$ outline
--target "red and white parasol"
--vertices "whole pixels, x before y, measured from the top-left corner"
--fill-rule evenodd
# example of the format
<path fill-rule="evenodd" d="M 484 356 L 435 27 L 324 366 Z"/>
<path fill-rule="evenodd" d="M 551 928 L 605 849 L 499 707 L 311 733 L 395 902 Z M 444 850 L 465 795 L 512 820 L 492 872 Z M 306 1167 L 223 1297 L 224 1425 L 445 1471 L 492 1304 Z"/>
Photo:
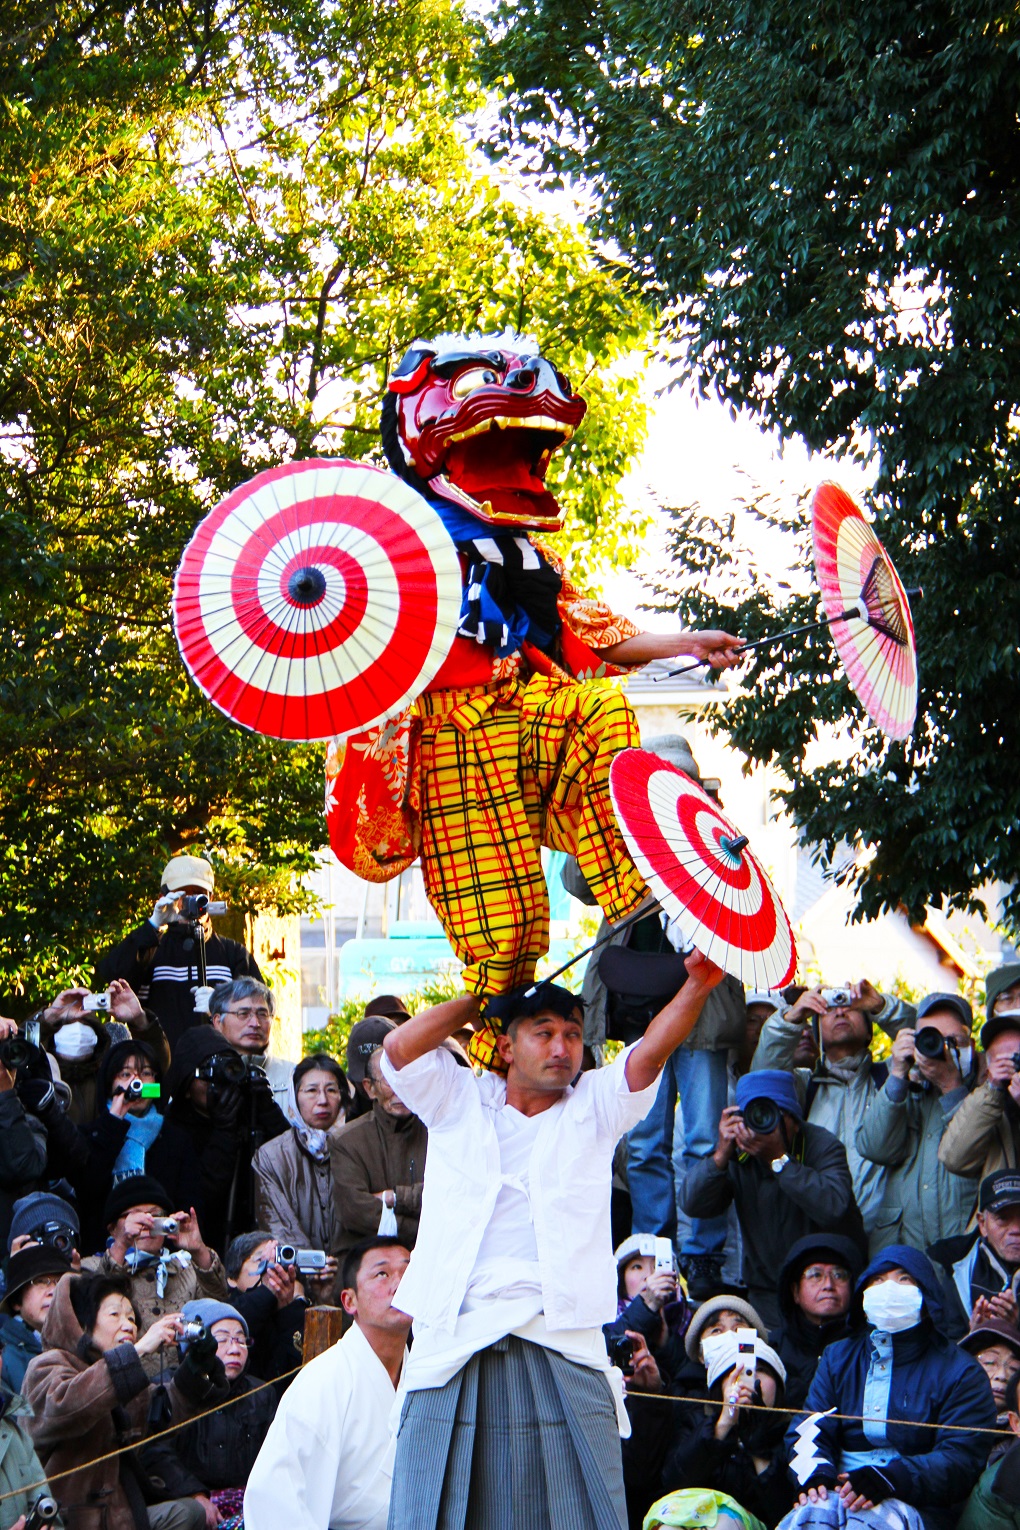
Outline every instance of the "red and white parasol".
<path fill-rule="evenodd" d="M 815 492 L 812 503 L 812 529 L 816 573 L 832 636 L 854 690 L 874 723 L 893 739 L 905 739 L 912 733 L 917 709 L 917 667 L 914 631 L 907 594 L 884 547 L 854 500 L 834 482 L 825 482 Z"/>
<path fill-rule="evenodd" d="M 281 739 L 309 741 L 349 736 L 397 712 L 424 690 L 450 653 L 459 620 L 462 578 L 456 548 L 437 514 L 421 496 L 390 473 L 352 461 L 312 459 L 267 470 L 232 492 L 201 522 L 184 552 L 175 580 L 173 611 L 178 643 L 187 668 L 208 699 L 234 721 L 254 731 Z"/>
<path fill-rule="evenodd" d="M 668 915 L 676 920 L 688 945 L 696 945 L 705 955 L 751 990 L 778 989 L 791 980 L 796 966 L 796 945 L 786 912 L 764 869 L 747 849 L 748 844 L 699 785 L 675 767 L 649 751 L 622 750 L 613 761 L 610 773 L 610 790 L 619 827 L 635 864 Z"/>

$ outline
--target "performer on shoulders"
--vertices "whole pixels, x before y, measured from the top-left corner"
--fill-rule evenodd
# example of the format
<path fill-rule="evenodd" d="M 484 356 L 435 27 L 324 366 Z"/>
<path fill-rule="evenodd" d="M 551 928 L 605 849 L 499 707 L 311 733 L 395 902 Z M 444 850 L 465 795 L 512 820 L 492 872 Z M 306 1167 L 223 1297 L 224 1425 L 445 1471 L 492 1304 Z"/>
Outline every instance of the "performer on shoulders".
<path fill-rule="evenodd" d="M 639 1040 L 603 1069 L 582 1073 L 582 1002 L 565 988 L 549 983 L 490 999 L 486 1011 L 507 1076 L 476 1075 L 457 1065 L 440 1043 L 478 1014 L 478 1000 L 470 996 L 426 1010 L 386 1037 L 382 1073 L 399 1096 L 429 1127 L 429 1156 L 418 1241 L 393 1302 L 414 1319 L 414 1342 L 405 1371 L 389 1530 L 627 1530 L 619 1435 L 629 1433 L 620 1374 L 609 1366 L 601 1325 L 616 1313 L 616 1274 L 610 1232 L 611 1163 L 616 1143 L 651 1107 L 663 1062 L 690 1033 L 722 972 L 696 951 L 686 959 L 688 979 Z"/>

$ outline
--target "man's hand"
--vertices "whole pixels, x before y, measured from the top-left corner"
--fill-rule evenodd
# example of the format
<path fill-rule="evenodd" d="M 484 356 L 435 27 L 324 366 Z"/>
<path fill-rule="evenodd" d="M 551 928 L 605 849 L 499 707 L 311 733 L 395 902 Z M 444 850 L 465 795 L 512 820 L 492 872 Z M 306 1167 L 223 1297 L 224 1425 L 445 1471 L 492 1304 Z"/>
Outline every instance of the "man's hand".
<path fill-rule="evenodd" d="M 733 1157 L 738 1148 L 738 1133 L 743 1126 L 742 1113 L 738 1106 L 728 1106 L 723 1109 L 720 1117 L 717 1145 L 712 1158 L 718 1169 L 724 1169 Z"/>
<path fill-rule="evenodd" d="M 653 1273 L 649 1278 L 644 1289 L 638 1294 L 651 1312 L 660 1312 L 665 1305 L 674 1299 L 677 1289 L 677 1278 L 675 1274 L 666 1270 Z"/>
<path fill-rule="evenodd" d="M 392 1209 L 395 1205 L 396 1194 L 394 1189 L 386 1189 L 378 1192 L 372 1192 L 373 1196 L 381 1201 L 383 1205 Z"/>
<path fill-rule="evenodd" d="M 1020 1073 L 1015 1072 L 1011 1054 L 998 1053 L 986 1057 L 987 1065 L 987 1083 L 1001 1088 L 1006 1089 L 1015 1102 L 1020 1104 Z"/>
<path fill-rule="evenodd" d="M 811 990 L 807 990 L 790 1006 L 782 1012 L 782 1018 L 787 1021 L 798 1022 L 803 1025 L 810 1023 L 812 1017 L 824 1016 L 828 1011 L 828 1005 L 822 996 L 820 987 Z"/>
<path fill-rule="evenodd" d="M 206 1530 L 216 1530 L 221 1522 L 220 1512 L 207 1495 L 202 1493 L 190 1494 L 196 1503 L 200 1504 L 205 1514 L 206 1520 Z"/>
<path fill-rule="evenodd" d="M 149 922 L 158 930 L 165 928 L 173 919 L 181 897 L 181 893 L 168 893 L 163 895 L 156 901 L 152 913 L 149 917 Z"/>
<path fill-rule="evenodd" d="M 854 1001 L 851 1007 L 863 1013 L 873 1017 L 879 1014 L 884 1007 L 885 1001 L 883 995 L 867 979 L 863 979 L 850 985 L 850 991 Z"/>
<path fill-rule="evenodd" d="M 634 1351 L 632 1359 L 632 1374 L 624 1379 L 625 1389 L 629 1391 L 650 1392 L 663 1392 L 662 1376 L 643 1336 L 635 1332 L 626 1331 L 626 1336 L 634 1342 Z"/>
<path fill-rule="evenodd" d="M 740 1118 L 736 1127 L 736 1140 L 738 1148 L 752 1157 L 768 1163 L 789 1153 L 789 1146 L 778 1128 L 766 1135 L 753 1132 Z"/>
<path fill-rule="evenodd" d="M 914 1064 L 915 1052 L 915 1030 L 906 1026 L 898 1031 L 894 1040 L 890 1057 L 890 1072 L 897 1078 L 906 1079 Z"/>
<path fill-rule="evenodd" d="M 111 1017 L 124 1023 L 145 1026 L 147 1022 L 144 1010 L 136 994 L 125 979 L 114 979 L 109 983 L 110 1013 Z"/>
<path fill-rule="evenodd" d="M 972 1309 L 970 1324 L 972 1330 L 990 1319 L 1017 1326 L 1020 1319 L 1017 1300 L 1011 1291 L 1005 1290 L 989 1298 L 982 1296 L 977 1299 Z"/>
<path fill-rule="evenodd" d="M 213 1264 L 213 1253 L 204 1242 L 199 1226 L 196 1210 L 193 1206 L 189 1211 L 177 1211 L 172 1214 L 179 1224 L 176 1240 L 178 1248 L 190 1253 L 196 1267 L 207 1271 Z"/>
<path fill-rule="evenodd" d="M 933 1059 L 918 1053 L 916 1060 L 917 1069 L 920 1076 L 937 1088 L 942 1095 L 961 1087 L 963 1081 L 961 1072 L 957 1064 L 955 1051 L 947 1045 L 940 1056 Z"/>
<path fill-rule="evenodd" d="M 153 1218 L 150 1213 L 139 1210 L 131 1210 L 124 1219 L 122 1229 L 115 1237 L 109 1248 L 109 1254 L 115 1263 L 122 1265 L 130 1248 L 136 1244 L 139 1238 L 147 1238 L 153 1235 Z"/>
<path fill-rule="evenodd" d="M 54 1030 L 68 1022 L 85 1019 L 85 1013 L 81 1002 L 83 997 L 90 992 L 87 988 L 78 987 L 62 991 L 43 1013 L 41 1022 Z"/>

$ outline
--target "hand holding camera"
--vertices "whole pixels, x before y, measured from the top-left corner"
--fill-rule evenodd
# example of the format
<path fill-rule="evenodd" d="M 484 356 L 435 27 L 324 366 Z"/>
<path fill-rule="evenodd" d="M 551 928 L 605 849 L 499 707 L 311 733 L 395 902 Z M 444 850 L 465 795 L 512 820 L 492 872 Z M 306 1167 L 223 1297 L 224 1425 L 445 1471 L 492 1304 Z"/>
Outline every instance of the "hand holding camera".
<path fill-rule="evenodd" d="M 194 923 L 206 916 L 213 917 L 227 913 L 227 906 L 225 902 L 210 899 L 205 893 L 189 894 L 179 892 L 163 893 L 155 904 L 149 920 L 157 930 L 161 930 L 171 923 Z"/>

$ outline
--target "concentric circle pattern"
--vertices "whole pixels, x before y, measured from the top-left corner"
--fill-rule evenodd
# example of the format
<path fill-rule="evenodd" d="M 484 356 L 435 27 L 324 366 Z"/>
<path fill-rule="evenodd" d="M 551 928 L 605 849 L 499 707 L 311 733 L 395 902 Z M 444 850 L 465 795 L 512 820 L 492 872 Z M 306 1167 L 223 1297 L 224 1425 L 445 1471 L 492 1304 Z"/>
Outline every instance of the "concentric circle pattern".
<path fill-rule="evenodd" d="M 686 940 L 750 989 L 777 989 L 791 980 L 796 966 L 796 947 L 789 921 L 768 876 L 747 847 L 730 848 L 740 835 L 700 786 L 674 766 L 646 750 L 624 750 L 614 759 L 610 774 L 610 789 L 618 824 L 634 862 L 667 913 L 678 921 Z"/>
<path fill-rule="evenodd" d="M 854 690 L 874 723 L 893 739 L 907 739 L 913 730 L 917 705 L 917 671 L 915 637 L 908 599 L 891 559 L 857 504 L 834 482 L 820 484 L 812 500 L 813 545 L 816 573 L 832 636 Z M 857 604 L 862 616 L 839 620 L 840 613 Z"/>
<path fill-rule="evenodd" d="M 282 739 L 308 741 L 350 736 L 397 712 L 425 689 L 448 655 L 456 633 L 461 601 L 461 572 L 454 544 L 430 505 L 395 476 L 364 464 L 316 459 L 270 469 L 233 491 L 201 522 L 184 553 L 175 580 L 173 611 L 177 638 L 186 667 L 207 697 L 232 720 L 254 731 Z"/>

